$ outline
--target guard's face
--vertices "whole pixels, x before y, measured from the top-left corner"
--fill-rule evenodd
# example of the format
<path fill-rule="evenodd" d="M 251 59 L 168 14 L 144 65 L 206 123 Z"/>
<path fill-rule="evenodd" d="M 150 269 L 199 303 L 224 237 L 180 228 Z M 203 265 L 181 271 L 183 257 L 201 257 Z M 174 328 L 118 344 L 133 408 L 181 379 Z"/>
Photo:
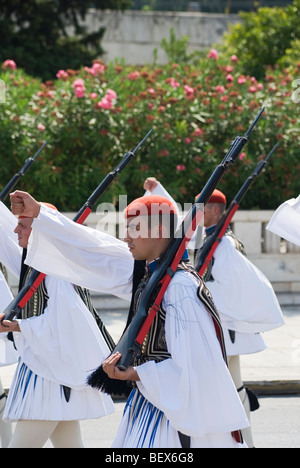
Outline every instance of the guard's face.
<path fill-rule="evenodd" d="M 32 229 L 32 225 L 33 219 L 31 218 L 21 218 L 18 220 L 18 224 L 14 231 L 18 236 L 18 241 L 19 245 L 23 248 L 27 248 L 29 239 Z"/>
<path fill-rule="evenodd" d="M 126 230 L 124 241 L 128 244 L 129 249 L 133 256 L 134 260 L 145 260 L 150 261 L 156 258 L 155 253 L 157 249 L 157 245 L 158 233 L 154 232 L 155 228 L 149 229 L 148 218 L 147 216 L 139 216 L 127 219 Z"/>
<path fill-rule="evenodd" d="M 220 207 L 216 204 L 211 204 L 209 203 L 205 205 L 204 210 L 204 225 L 205 227 L 209 227 L 215 225 L 219 220 L 221 216 L 220 209 Z"/>

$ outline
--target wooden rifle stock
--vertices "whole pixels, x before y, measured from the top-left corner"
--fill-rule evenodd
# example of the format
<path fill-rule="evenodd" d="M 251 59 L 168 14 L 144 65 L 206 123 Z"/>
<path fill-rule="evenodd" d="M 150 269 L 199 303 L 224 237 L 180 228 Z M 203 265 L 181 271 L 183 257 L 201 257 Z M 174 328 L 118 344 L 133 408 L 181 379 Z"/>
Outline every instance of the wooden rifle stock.
<path fill-rule="evenodd" d="M 102 195 L 108 188 L 116 177 L 122 172 L 134 156 L 136 152 L 153 130 L 150 130 L 147 134 L 134 150 L 130 151 L 123 155 L 121 162 L 117 165 L 115 169 L 107 175 L 82 207 L 73 220 L 73 221 L 82 225 L 92 211 L 93 207 L 99 200 Z M 21 290 L 16 297 L 6 309 L 3 313 L 4 315 L 2 320 L 11 320 L 15 317 L 18 317 L 22 310 L 44 279 L 46 275 L 35 270 L 34 269 L 26 285 Z"/>
<path fill-rule="evenodd" d="M 244 183 L 219 221 L 212 235 L 207 240 L 202 247 L 196 260 L 195 270 L 202 276 L 206 270 L 213 256 L 213 255 L 226 231 L 234 215 L 238 209 L 241 202 L 247 192 L 254 181 L 262 171 L 272 154 L 278 146 L 278 142 L 265 159 L 259 162 L 255 169 Z"/>
<path fill-rule="evenodd" d="M 189 211 L 161 259 L 160 263 L 152 274 L 141 295 L 138 309 L 132 321 L 125 331 L 112 353 L 119 352 L 121 356 L 117 364 L 118 368 L 124 370 L 128 368 L 134 355 L 140 352 L 141 346 L 157 312 L 166 290 L 174 274 L 192 235 L 204 214 L 199 210 L 199 206 L 206 204 L 225 172 L 235 161 L 244 146 L 247 142 L 250 134 L 264 111 L 264 107 L 259 113 L 243 137 L 239 136 L 231 143 L 231 146 L 222 163 L 217 166 L 192 207 Z M 152 307 L 148 313 L 149 302 L 155 290 L 160 283 L 161 287 Z"/>

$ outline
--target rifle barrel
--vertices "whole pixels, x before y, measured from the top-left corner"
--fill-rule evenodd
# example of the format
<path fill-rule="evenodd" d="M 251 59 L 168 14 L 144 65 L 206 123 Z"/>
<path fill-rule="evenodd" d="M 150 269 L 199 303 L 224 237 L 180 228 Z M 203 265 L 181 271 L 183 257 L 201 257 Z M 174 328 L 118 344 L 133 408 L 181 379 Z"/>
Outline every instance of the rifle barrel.
<path fill-rule="evenodd" d="M 279 144 L 278 142 L 272 149 L 265 159 L 259 162 L 252 174 L 248 177 L 233 199 L 228 208 L 219 221 L 212 234 L 203 245 L 197 257 L 195 267 L 198 272 L 202 276 L 207 268 L 212 257 L 227 229 L 232 219 L 239 207 L 241 201 L 256 178 L 260 173 Z"/>
<path fill-rule="evenodd" d="M 47 141 L 45 141 L 41 147 L 39 149 L 34 156 L 27 159 L 24 165 L 19 172 L 14 175 L 10 181 L 5 187 L 0 194 L 0 201 L 4 201 L 4 200 L 7 196 L 13 189 L 19 181 L 21 178 L 27 171 L 31 166 L 36 159 L 37 157 L 44 147 L 46 145 Z"/>

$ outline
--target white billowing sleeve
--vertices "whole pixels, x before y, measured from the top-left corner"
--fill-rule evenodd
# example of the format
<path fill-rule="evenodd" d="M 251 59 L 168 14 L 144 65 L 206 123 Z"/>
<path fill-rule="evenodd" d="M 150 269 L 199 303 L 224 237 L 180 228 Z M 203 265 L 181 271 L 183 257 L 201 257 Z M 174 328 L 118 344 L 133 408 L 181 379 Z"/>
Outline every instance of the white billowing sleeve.
<path fill-rule="evenodd" d="M 163 412 L 176 430 L 195 438 L 200 438 L 208 434 L 229 432 L 250 426 L 223 358 L 212 320 L 210 316 L 197 296 L 197 284 L 195 279 L 185 273 L 179 272 L 173 278 L 165 294 L 162 305 L 166 313 L 166 337 L 168 350 L 172 357 L 159 363 L 151 361 L 136 367 L 140 380 L 137 385 L 144 397 Z"/>
<path fill-rule="evenodd" d="M 171 196 L 167 190 L 163 187 L 161 183 L 159 183 L 151 192 L 147 190 L 143 196 L 155 195 L 159 195 L 169 199 L 171 203 L 175 206 L 177 210 L 178 220 L 178 226 L 183 222 L 184 216 L 181 208 L 180 207 Z M 203 243 L 203 228 L 204 216 L 202 221 L 196 229 L 193 234 L 188 245 L 188 250 L 195 250 L 199 248 Z"/>
<path fill-rule="evenodd" d="M 14 338 L 17 349 L 26 365 L 36 374 L 50 381 L 79 390 L 86 387 L 86 381 L 91 371 L 98 367 L 101 362 L 110 354 L 109 350 L 93 317 L 71 284 L 53 277 L 46 277 L 46 286 L 49 297 L 48 303 L 44 313 L 40 316 L 24 319 L 19 322 L 21 333 L 14 333 Z"/>
<path fill-rule="evenodd" d="M 13 343 L 7 339 L 7 333 L 0 333 L 0 366 L 4 366 L 12 364 L 16 362 L 18 358 L 18 354 L 14 348 Z M 13 296 L 9 287 L 1 271 L 0 272 L 0 313 L 4 311 L 8 305 L 12 302 Z"/>
<path fill-rule="evenodd" d="M 210 291 L 224 326 L 229 329 L 246 333 L 259 333 L 274 329 L 283 325 L 284 321 L 281 309 L 271 283 L 259 269 L 235 248 L 234 240 L 228 236 L 224 236 L 221 242 L 217 248 L 214 255 L 214 262 L 212 270 L 212 274 L 214 281 L 210 281 L 206 283 Z"/>
<path fill-rule="evenodd" d="M 151 191 L 147 190 L 143 196 L 156 195 L 162 196 L 168 199 L 174 206 L 177 210 L 177 214 L 180 215 L 180 208 L 175 201 L 171 196 L 168 191 L 164 188 L 160 182 L 159 182 L 155 188 Z"/>
<path fill-rule="evenodd" d="M 278 207 L 267 226 L 266 229 L 272 232 L 288 241 L 293 243 L 298 246 L 300 246 L 300 194 L 295 200 L 295 198 L 288 200 Z"/>
<path fill-rule="evenodd" d="M 129 301 L 131 297 L 133 268 L 134 264 L 133 258 L 125 242 L 119 240 L 109 235 L 91 228 L 77 224 L 60 213 L 43 206 L 42 205 L 39 217 L 34 221 L 30 238 L 26 263 L 41 272 L 73 283 L 91 290 L 112 294 Z"/>
<path fill-rule="evenodd" d="M 18 238 L 14 231 L 17 225 L 17 219 L 5 205 L 0 201 L 0 262 L 12 273 L 18 278 L 20 276 L 21 266 L 22 252 L 22 248 L 18 244 Z"/>

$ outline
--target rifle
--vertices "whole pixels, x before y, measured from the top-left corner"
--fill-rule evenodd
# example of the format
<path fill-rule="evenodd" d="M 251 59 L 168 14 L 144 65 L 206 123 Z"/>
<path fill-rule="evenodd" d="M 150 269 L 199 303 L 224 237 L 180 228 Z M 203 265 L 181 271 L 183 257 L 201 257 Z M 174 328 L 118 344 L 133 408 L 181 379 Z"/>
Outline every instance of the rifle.
<path fill-rule="evenodd" d="M 20 171 L 14 175 L 10 181 L 2 191 L 0 194 L 0 201 L 3 201 L 12 190 L 19 181 L 23 175 L 24 175 L 34 162 L 39 154 L 47 143 L 47 141 L 46 140 L 33 157 L 31 157 L 26 160 L 24 165 Z"/>
<path fill-rule="evenodd" d="M 237 157 L 248 140 L 250 134 L 264 111 L 263 107 L 243 137 L 239 135 L 232 143 L 229 150 L 221 163 L 217 166 L 195 202 L 192 206 L 181 225 L 176 232 L 164 254 L 161 259 L 160 263 L 152 274 L 141 295 L 137 312 L 132 321 L 125 331 L 112 353 L 120 352 L 121 356 L 116 366 L 122 370 L 126 370 L 130 364 L 133 356 L 139 354 L 145 337 L 151 325 L 158 310 L 166 290 L 173 276 L 182 257 L 188 243 L 199 222 L 203 217 L 203 213 L 199 209 L 200 204 L 206 204 L 215 188 L 228 168 L 234 163 Z M 148 314 L 148 305 L 154 291 L 159 284 L 162 285 L 153 305 Z M 93 382 L 101 387 L 101 383 L 97 382 L 97 369 L 90 377 L 89 381 Z M 100 367 L 99 370 L 99 379 L 101 374 Z"/>
<path fill-rule="evenodd" d="M 241 201 L 252 184 L 261 172 L 267 163 L 271 155 L 275 150 L 279 143 L 277 143 L 265 159 L 259 162 L 257 166 L 253 172 L 244 183 L 230 204 L 228 208 L 219 221 L 213 233 L 204 244 L 197 258 L 195 268 L 201 277 L 207 268 L 212 258 L 214 253 L 221 241 L 234 215 L 238 209 Z"/>
<path fill-rule="evenodd" d="M 94 206 L 113 181 L 125 168 L 134 156 L 137 151 L 152 131 L 151 129 L 140 143 L 136 147 L 133 151 L 128 151 L 123 157 L 121 161 L 112 172 L 107 175 L 81 208 L 73 220 L 75 222 L 82 225 L 91 212 Z M 22 310 L 44 279 L 46 275 L 35 270 L 33 270 L 27 283 L 21 290 L 16 297 L 3 312 L 4 316 L 1 320 L 13 320 L 13 318 L 18 317 Z"/>

